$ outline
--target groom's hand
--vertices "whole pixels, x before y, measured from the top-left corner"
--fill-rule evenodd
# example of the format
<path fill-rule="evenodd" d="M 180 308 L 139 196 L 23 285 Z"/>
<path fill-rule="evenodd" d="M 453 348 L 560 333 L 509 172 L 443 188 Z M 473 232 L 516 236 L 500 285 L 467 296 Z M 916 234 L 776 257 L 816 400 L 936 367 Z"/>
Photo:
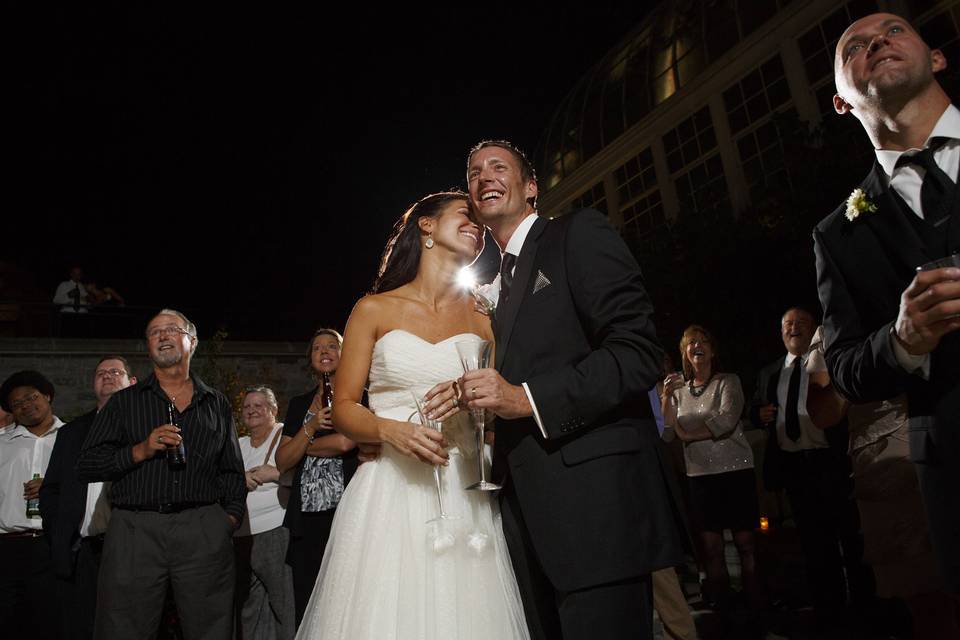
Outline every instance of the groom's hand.
<path fill-rule="evenodd" d="M 462 391 L 461 401 L 465 401 L 468 408 L 473 409 L 486 409 L 505 419 L 512 419 L 532 416 L 533 412 L 526 392 L 522 386 L 509 384 L 496 370 L 488 368 L 468 371 L 460 378 L 459 385 Z"/>

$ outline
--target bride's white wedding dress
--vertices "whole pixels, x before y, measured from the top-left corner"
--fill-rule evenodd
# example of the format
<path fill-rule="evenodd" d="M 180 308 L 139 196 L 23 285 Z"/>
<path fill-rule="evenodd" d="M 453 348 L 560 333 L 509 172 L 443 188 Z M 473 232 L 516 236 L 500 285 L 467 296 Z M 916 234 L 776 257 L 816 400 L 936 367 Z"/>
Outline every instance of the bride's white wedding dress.
<path fill-rule="evenodd" d="M 296 638 L 368 640 L 477 640 L 529 638 L 495 500 L 488 493 L 463 490 L 478 479 L 476 440 L 468 413 L 462 412 L 443 423 L 443 432 L 450 445 L 450 464 L 441 470 L 445 511 L 460 518 L 443 521 L 441 527 L 426 524 L 439 513 L 432 466 L 402 455 L 386 443 L 376 461 L 362 464 L 345 491 L 337 510 L 320 573 Z M 380 338 L 374 346 L 369 377 L 369 406 L 377 416 L 418 422 L 411 390 L 420 397 L 437 383 L 458 378 L 462 372 L 455 342 L 481 339 L 473 334 L 456 335 L 434 344 L 403 330 L 392 330 Z"/>

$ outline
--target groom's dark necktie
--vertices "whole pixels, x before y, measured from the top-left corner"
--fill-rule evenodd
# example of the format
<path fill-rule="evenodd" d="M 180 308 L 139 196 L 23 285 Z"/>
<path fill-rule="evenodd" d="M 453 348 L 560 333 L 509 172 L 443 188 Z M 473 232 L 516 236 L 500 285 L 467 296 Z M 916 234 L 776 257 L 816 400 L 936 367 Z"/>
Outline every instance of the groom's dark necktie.
<path fill-rule="evenodd" d="M 802 358 L 798 356 L 793 361 L 791 376 L 789 380 L 786 403 L 785 414 L 785 435 L 794 442 L 800 439 L 801 433 L 799 421 L 798 406 L 802 367 Z"/>
<path fill-rule="evenodd" d="M 909 164 L 921 167 L 925 170 L 920 195 L 923 219 L 936 227 L 950 213 L 949 209 L 955 187 L 955 183 L 940 167 L 936 162 L 934 152 L 948 140 L 944 138 L 936 138 L 931 140 L 928 147 L 915 154 L 907 156 L 901 156 L 897 163 L 898 167 Z"/>
<path fill-rule="evenodd" d="M 498 300 L 498 307 L 506 303 L 509 297 L 513 279 L 513 272 L 518 257 L 510 253 L 503 253 L 500 269 L 500 288 Z"/>

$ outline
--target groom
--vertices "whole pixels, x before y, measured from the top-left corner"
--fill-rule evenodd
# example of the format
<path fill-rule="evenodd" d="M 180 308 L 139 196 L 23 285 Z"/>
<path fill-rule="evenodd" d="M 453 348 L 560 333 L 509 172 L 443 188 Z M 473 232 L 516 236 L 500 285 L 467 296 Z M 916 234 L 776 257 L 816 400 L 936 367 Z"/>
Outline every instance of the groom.
<path fill-rule="evenodd" d="M 853 114 L 863 126 L 875 149 L 877 163 L 846 205 L 823 220 L 814 231 L 819 290 L 824 312 L 826 356 L 833 384 L 852 402 L 888 399 L 905 391 L 908 395 L 910 455 L 918 475 L 941 572 L 951 591 L 960 592 L 960 509 L 956 508 L 960 479 L 960 339 L 960 268 L 940 268 L 918 271 L 917 267 L 960 251 L 960 201 L 956 187 L 960 148 L 960 113 L 933 76 L 947 66 L 943 53 L 929 48 L 909 23 L 893 14 L 873 14 L 855 22 L 842 35 L 835 50 L 836 112 Z"/>
<path fill-rule="evenodd" d="M 467 160 L 467 176 L 471 206 L 480 222 L 488 227 L 502 252 L 498 305 L 495 312 L 496 368 L 465 373 L 460 383 L 470 408 L 485 408 L 498 415 L 493 476 L 504 485 L 500 498 L 504 529 L 532 636 L 544 639 L 652 638 L 651 571 L 678 563 L 680 556 L 678 536 L 657 447 L 658 434 L 646 393 L 659 378 L 662 355 L 639 267 L 618 234 L 597 211 L 583 210 L 550 220 L 536 214 L 537 183 L 532 167 L 522 153 L 507 141 L 484 141 L 472 148 Z"/>

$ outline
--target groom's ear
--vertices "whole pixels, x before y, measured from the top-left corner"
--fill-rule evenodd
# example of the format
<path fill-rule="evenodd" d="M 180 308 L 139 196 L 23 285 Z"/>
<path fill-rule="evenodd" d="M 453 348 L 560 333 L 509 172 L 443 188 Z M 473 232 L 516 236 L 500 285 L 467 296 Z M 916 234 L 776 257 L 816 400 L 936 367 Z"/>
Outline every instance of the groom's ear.
<path fill-rule="evenodd" d="M 849 112 L 853 109 L 852 105 L 845 101 L 839 94 L 835 94 L 833 98 L 833 102 L 836 113 L 840 115 L 844 115 Z"/>

